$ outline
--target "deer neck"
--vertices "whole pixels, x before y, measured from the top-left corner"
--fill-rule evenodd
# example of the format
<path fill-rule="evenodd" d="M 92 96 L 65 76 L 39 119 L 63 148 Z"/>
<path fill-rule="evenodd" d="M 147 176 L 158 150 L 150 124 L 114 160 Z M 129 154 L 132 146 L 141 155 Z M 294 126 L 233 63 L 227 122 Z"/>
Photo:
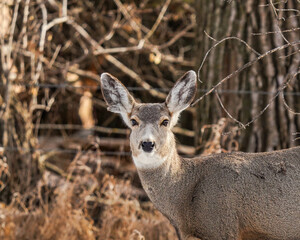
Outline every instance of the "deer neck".
<path fill-rule="evenodd" d="M 175 141 L 173 142 L 174 146 L 170 148 L 162 164 L 154 168 L 140 168 L 137 166 L 138 173 L 140 177 L 143 187 L 150 199 L 158 209 L 162 212 L 171 220 L 177 218 L 178 213 L 178 209 L 176 205 L 177 204 L 183 201 L 180 198 L 187 195 L 185 194 L 186 188 L 186 182 L 184 179 L 185 174 L 184 173 L 186 170 L 183 163 L 183 159 L 179 156 L 175 147 Z M 133 156 L 135 163 L 137 159 Z M 162 159 L 158 159 L 159 163 Z"/>
<path fill-rule="evenodd" d="M 148 165 L 150 166 L 146 168 L 144 164 L 141 168 L 137 163 L 136 165 L 139 175 L 140 173 L 141 180 L 146 182 L 151 181 L 153 184 L 154 176 L 158 178 L 159 179 L 171 178 L 175 178 L 182 171 L 181 167 L 182 163 L 182 159 L 178 154 L 176 148 L 173 148 L 169 150 L 168 154 L 163 156 L 157 155 L 156 154 L 150 157 L 144 155 L 146 155 L 145 153 L 138 157 L 139 158 L 148 159 L 144 161 L 150 162 L 151 161 L 155 163 L 151 164 Z M 135 164 L 137 162 L 137 158 L 133 156 Z"/>

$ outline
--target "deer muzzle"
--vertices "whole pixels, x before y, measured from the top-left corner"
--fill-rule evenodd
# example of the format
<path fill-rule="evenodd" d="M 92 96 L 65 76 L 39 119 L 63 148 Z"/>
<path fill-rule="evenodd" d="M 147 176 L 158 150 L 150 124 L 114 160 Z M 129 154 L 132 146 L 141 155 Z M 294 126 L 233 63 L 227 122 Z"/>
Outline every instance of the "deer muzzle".
<path fill-rule="evenodd" d="M 142 144 L 141 145 L 144 152 L 148 152 L 148 153 L 152 152 L 153 148 L 154 150 L 155 144 L 155 143 L 151 141 L 144 141 L 140 143 Z"/>

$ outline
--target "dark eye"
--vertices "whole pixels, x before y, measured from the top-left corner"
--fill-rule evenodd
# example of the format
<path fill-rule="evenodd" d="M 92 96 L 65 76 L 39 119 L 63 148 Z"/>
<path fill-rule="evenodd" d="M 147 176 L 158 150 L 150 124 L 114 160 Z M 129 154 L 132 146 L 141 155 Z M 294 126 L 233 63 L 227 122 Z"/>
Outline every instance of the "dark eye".
<path fill-rule="evenodd" d="M 135 119 L 131 119 L 131 122 L 132 126 L 137 126 L 138 124 L 138 123 Z"/>
<path fill-rule="evenodd" d="M 166 126 L 168 125 L 169 121 L 170 120 L 165 119 L 161 124 L 161 125 Z"/>

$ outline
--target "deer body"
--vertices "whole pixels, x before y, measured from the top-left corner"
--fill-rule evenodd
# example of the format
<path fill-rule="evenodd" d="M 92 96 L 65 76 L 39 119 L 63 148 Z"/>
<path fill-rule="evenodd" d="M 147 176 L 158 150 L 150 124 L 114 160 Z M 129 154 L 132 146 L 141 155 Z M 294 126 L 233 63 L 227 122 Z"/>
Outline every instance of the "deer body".
<path fill-rule="evenodd" d="M 145 104 L 136 103 L 134 99 L 117 79 L 107 74 L 101 76 L 102 92 L 110 110 L 121 114 L 125 122 L 132 130 L 130 140 L 133 160 L 137 168 L 143 187 L 154 204 L 171 222 L 179 232 L 182 239 L 223 240 L 278 239 L 293 240 L 300 239 L 300 147 L 268 153 L 237 153 L 219 154 L 189 159 L 180 157 L 177 153 L 174 136 L 171 130 L 176 123 L 180 112 L 189 106 L 194 96 L 196 87 L 196 74 L 190 71 L 179 80 L 169 94 L 165 103 Z"/>
<path fill-rule="evenodd" d="M 170 170 L 172 164 L 168 166 L 167 162 L 158 168 L 151 170 L 139 170 L 140 177 L 145 190 L 156 207 L 168 217 L 173 224 L 186 234 L 203 239 L 260 239 L 300 239 L 300 205 L 299 201 L 300 197 L 300 148 L 294 148 L 288 150 L 257 154 L 236 153 L 212 155 L 193 159 L 178 159 L 177 170 Z"/>

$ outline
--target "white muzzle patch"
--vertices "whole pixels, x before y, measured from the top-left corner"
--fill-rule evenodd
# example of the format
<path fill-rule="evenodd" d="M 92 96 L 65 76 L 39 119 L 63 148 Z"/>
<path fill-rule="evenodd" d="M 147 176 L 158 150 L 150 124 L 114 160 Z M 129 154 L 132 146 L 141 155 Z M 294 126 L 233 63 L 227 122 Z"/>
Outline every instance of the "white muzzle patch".
<path fill-rule="evenodd" d="M 135 164 L 138 169 L 153 169 L 158 167 L 162 165 L 166 160 L 166 158 L 164 158 L 158 155 L 155 151 L 150 153 L 147 153 L 142 151 L 135 157 L 136 156 L 132 156 Z"/>

